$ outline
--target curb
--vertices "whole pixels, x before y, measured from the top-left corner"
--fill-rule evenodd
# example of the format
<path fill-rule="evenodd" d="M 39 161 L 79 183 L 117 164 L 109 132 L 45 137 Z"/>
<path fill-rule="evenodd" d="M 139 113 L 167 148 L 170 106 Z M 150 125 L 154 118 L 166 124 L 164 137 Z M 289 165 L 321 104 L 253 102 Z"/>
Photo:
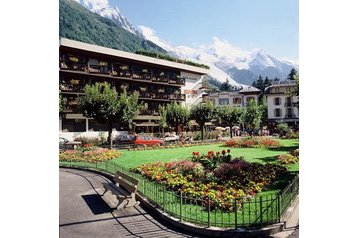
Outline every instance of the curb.
<path fill-rule="evenodd" d="M 240 228 L 236 230 L 232 229 L 212 227 L 201 227 L 189 222 L 181 221 L 179 219 L 172 217 L 167 213 L 160 210 L 156 208 L 154 204 L 153 204 L 145 198 L 138 194 L 136 194 L 136 199 L 149 211 L 154 215 L 159 218 L 165 222 L 170 224 L 175 227 L 183 230 L 189 232 L 206 237 L 223 237 L 227 238 L 252 237 L 264 237 L 272 235 L 282 231 L 285 225 L 285 222 L 276 223 L 260 229 L 254 230 L 248 230 Z M 70 166 L 60 165 L 59 168 L 78 169 L 78 170 L 87 171 L 99 174 L 113 181 L 114 181 L 113 176 L 108 173 L 89 168 L 84 168 L 76 166 Z"/>

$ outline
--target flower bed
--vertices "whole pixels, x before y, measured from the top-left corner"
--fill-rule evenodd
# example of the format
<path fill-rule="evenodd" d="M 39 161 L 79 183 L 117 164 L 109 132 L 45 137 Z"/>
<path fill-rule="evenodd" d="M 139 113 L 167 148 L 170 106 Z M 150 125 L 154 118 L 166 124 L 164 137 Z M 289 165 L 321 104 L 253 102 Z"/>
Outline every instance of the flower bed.
<path fill-rule="evenodd" d="M 117 150 L 109 150 L 104 148 L 100 148 L 94 147 L 88 144 L 85 144 L 85 145 L 75 150 L 69 150 L 61 152 L 60 151 L 59 157 L 60 161 L 75 162 L 88 162 L 92 163 L 109 160 L 120 157 L 121 153 Z"/>
<path fill-rule="evenodd" d="M 277 148 L 282 146 L 279 141 L 270 138 L 264 137 L 246 137 L 241 139 L 235 140 L 230 140 L 226 141 L 224 145 L 227 147 L 244 148 Z"/>
<path fill-rule="evenodd" d="M 287 171 L 286 167 L 276 164 L 271 164 L 249 163 L 241 158 L 231 159 L 230 150 L 218 152 L 210 151 L 206 154 L 201 156 L 199 152 L 193 152 L 192 157 L 188 160 L 169 162 L 165 163 L 159 162 L 144 164 L 134 169 L 134 172 L 140 173 L 148 179 L 164 185 L 170 190 L 180 193 L 186 194 L 204 201 L 210 199 L 212 209 L 218 208 L 230 211 L 234 210 L 233 203 L 235 198 L 243 198 L 247 199 L 261 191 L 263 187 L 273 182 L 273 180 Z"/>

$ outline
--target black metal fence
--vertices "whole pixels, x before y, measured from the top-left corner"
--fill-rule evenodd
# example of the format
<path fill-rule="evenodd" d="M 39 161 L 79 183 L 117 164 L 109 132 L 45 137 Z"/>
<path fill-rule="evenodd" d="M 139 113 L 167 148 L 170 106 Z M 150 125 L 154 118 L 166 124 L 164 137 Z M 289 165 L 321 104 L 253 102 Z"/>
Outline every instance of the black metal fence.
<path fill-rule="evenodd" d="M 168 190 L 164 185 L 156 183 L 145 178 L 139 174 L 129 171 L 129 169 L 110 161 L 93 163 L 77 162 L 64 162 L 60 161 L 60 165 L 72 167 L 90 168 L 100 171 L 106 172 L 113 175 L 118 171 L 124 172 L 140 181 L 138 192 L 156 207 L 171 216 L 183 221 L 194 223 L 194 224 L 207 227 L 212 226 L 226 228 L 252 228 L 261 227 L 280 222 L 282 216 L 295 198 L 299 191 L 299 177 L 298 175 L 289 183 L 287 187 L 278 193 L 261 196 L 256 196 L 252 198 L 237 198 L 233 199 L 233 207 L 232 211 L 225 211 L 212 207 L 212 202 L 207 199 L 202 199 L 193 197 L 189 194 L 185 194 L 178 192 Z"/>

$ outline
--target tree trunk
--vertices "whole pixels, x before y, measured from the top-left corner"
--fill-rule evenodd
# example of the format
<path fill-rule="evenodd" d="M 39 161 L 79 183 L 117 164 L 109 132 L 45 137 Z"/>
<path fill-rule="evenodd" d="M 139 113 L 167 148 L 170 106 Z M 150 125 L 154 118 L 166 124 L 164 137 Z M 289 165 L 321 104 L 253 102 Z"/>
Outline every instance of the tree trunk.
<path fill-rule="evenodd" d="M 108 123 L 108 139 L 107 137 L 109 149 L 110 151 L 112 148 L 113 143 L 112 140 L 112 131 L 113 129 L 112 122 L 111 119 Z"/>
<path fill-rule="evenodd" d="M 204 125 L 200 125 L 201 133 L 201 139 L 203 142 L 204 137 L 203 139 L 204 136 L 203 134 L 204 132 Z"/>
<path fill-rule="evenodd" d="M 232 129 L 232 124 L 229 124 L 230 129 L 229 127 L 230 133 L 230 138 L 233 138 Z"/>

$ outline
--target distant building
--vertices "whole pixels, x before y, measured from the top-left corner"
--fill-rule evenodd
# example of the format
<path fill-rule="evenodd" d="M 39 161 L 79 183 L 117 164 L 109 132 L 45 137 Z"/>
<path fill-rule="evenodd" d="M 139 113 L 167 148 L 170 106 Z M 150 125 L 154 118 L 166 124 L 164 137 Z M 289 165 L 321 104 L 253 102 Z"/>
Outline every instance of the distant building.
<path fill-rule="evenodd" d="M 298 108 L 293 105 L 298 101 L 298 96 L 290 96 L 289 93 L 293 91 L 295 86 L 295 81 L 280 81 L 278 82 L 273 82 L 272 85 L 266 88 L 264 93 L 267 99 L 268 122 L 272 127 L 281 121 L 286 122 L 290 126 L 297 128 L 299 123 L 299 112 Z"/>
<path fill-rule="evenodd" d="M 212 102 L 213 103 L 215 107 L 221 107 L 227 105 L 239 107 L 245 107 L 247 104 L 249 100 L 254 100 L 258 101 L 259 96 L 261 92 L 260 90 L 254 87 L 249 86 L 249 87 L 238 88 L 235 90 L 226 92 L 222 92 L 210 93 L 204 96 L 204 100 L 208 100 Z"/>
<path fill-rule="evenodd" d="M 59 89 L 63 99 L 65 118 L 60 118 L 59 125 L 60 135 L 69 139 L 79 136 L 97 136 L 101 130 L 105 134 L 107 130 L 106 125 L 97 123 L 94 119 L 83 117 L 79 109 L 79 97 L 84 94 L 83 89 L 86 84 L 93 84 L 96 82 L 107 82 L 116 88 L 118 92 L 125 87 L 129 94 L 137 91 L 139 94 L 139 102 L 143 102 L 144 108 L 140 112 L 138 117 L 133 120 L 133 125 L 136 132 L 146 132 L 148 133 L 159 132 L 158 122 L 159 116 L 158 109 L 160 105 L 164 105 L 174 101 L 183 103 L 188 106 L 200 102 L 205 91 L 201 85 L 202 77 L 210 71 L 207 69 L 193 66 L 145 56 L 98 46 L 62 38 L 60 39 L 59 56 Z M 114 135 L 121 131 L 128 131 L 129 127 L 114 124 Z"/>

